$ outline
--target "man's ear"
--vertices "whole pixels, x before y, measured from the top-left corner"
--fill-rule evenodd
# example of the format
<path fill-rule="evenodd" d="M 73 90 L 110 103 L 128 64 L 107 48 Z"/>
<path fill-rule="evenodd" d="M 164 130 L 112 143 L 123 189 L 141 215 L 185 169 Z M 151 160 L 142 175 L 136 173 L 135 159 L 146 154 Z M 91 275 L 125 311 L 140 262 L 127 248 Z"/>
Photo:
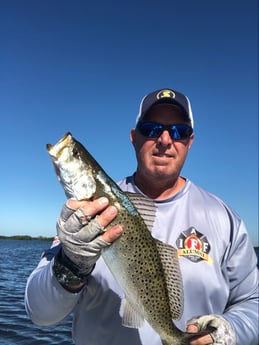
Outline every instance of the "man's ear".
<path fill-rule="evenodd" d="M 134 147 L 135 145 L 135 136 L 136 130 L 134 127 L 130 132 L 130 139 L 133 145 Z"/>
<path fill-rule="evenodd" d="M 190 150 L 191 147 L 193 143 L 195 135 L 193 134 L 195 133 L 193 133 L 190 138 L 189 143 L 188 149 Z"/>

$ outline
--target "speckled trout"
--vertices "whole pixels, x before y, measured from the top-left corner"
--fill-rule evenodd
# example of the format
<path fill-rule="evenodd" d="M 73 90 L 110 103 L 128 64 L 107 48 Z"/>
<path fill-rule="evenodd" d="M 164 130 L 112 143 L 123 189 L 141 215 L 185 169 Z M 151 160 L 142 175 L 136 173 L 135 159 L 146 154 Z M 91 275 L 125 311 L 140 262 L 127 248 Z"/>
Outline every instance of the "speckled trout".
<path fill-rule="evenodd" d="M 59 140 L 54 146 L 48 144 L 47 149 L 55 168 L 56 173 L 68 197 L 92 200 L 102 196 L 107 197 L 112 205 L 118 208 L 118 214 L 116 218 L 110 225 L 121 224 L 124 230 L 122 236 L 101 252 L 106 264 L 122 289 L 125 297 L 122 302 L 122 322 L 124 326 L 137 328 L 141 327 L 145 319 L 159 335 L 163 345 L 188 345 L 190 335 L 179 330 L 171 320 L 180 318 L 183 308 L 183 291 L 181 275 L 177 256 L 176 249 L 152 237 L 152 227 L 155 215 L 155 207 L 153 201 L 138 194 L 123 192 L 119 187 L 105 172 L 92 155 L 68 132 L 64 137 Z"/>

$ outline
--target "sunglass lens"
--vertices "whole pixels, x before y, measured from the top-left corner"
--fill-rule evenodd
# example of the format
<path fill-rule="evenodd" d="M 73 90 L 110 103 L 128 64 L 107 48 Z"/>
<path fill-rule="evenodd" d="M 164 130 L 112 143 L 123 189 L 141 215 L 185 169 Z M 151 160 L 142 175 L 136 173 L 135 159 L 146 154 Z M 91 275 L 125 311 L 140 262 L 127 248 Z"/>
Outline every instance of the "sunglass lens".
<path fill-rule="evenodd" d="M 171 129 L 170 133 L 171 137 L 175 140 L 181 140 L 189 138 L 192 133 L 192 128 L 190 126 L 184 125 L 175 125 L 171 127 Z"/>
<path fill-rule="evenodd" d="M 163 128 L 161 125 L 154 123 L 148 122 L 144 122 L 146 123 L 142 123 L 139 128 L 142 135 L 143 135 L 146 137 L 153 138 L 158 137 L 162 134 Z"/>

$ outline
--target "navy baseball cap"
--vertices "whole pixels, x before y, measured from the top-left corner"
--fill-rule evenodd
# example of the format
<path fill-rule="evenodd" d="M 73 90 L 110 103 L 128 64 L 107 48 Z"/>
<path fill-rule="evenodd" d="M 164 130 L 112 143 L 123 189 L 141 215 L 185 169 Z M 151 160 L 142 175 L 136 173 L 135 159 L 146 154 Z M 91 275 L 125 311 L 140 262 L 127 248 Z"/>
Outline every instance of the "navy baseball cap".
<path fill-rule="evenodd" d="M 160 104 L 174 104 L 182 108 L 187 117 L 188 121 L 192 128 L 194 127 L 194 123 L 193 118 L 190 102 L 188 98 L 180 92 L 168 88 L 164 89 L 160 89 L 155 91 L 148 94 L 142 99 L 139 110 L 139 113 L 136 120 L 137 125 L 144 117 L 148 111 L 153 105 Z"/>

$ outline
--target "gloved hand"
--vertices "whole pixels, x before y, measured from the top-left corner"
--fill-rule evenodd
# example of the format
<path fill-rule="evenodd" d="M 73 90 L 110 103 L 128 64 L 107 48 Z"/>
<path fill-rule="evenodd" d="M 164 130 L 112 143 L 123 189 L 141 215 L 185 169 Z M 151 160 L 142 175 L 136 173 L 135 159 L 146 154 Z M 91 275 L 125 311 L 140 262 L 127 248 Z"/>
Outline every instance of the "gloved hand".
<path fill-rule="evenodd" d="M 202 315 L 204 316 L 195 317 L 187 322 L 187 331 L 190 331 L 190 326 L 193 325 L 197 326 L 197 331 L 206 331 L 207 327 L 212 327 L 217 328 L 208 335 L 202 337 L 211 337 L 213 341 L 213 345 L 236 345 L 236 341 L 235 334 L 231 325 L 226 319 L 221 316 L 217 315 Z M 198 344 L 197 340 L 194 344 Z M 209 342 L 205 344 L 212 344 Z M 189 342 L 192 344 L 192 341 Z"/>
<path fill-rule="evenodd" d="M 66 202 L 63 207 L 57 223 L 57 234 L 62 244 L 62 248 L 66 256 L 76 265 L 77 265 L 81 274 L 87 274 L 91 269 L 101 254 L 101 249 L 110 245 L 99 236 L 104 233 L 104 227 L 99 224 L 97 218 L 91 219 L 91 217 L 86 215 L 82 208 L 75 210 L 71 209 Z"/>
<path fill-rule="evenodd" d="M 122 228 L 118 226 L 112 228 L 105 232 L 105 227 L 117 216 L 117 211 L 115 207 L 111 206 L 108 207 L 108 200 L 104 197 L 94 201 L 82 201 L 68 200 L 62 208 L 60 217 L 57 222 L 57 233 L 62 245 L 62 251 L 57 258 L 54 270 L 56 276 L 62 285 L 69 285 L 71 280 L 71 285 L 78 283 L 82 280 L 76 280 L 71 276 L 71 272 L 75 275 L 82 278 L 91 272 L 95 263 L 100 256 L 103 248 L 108 246 L 120 235 Z M 62 269 L 62 265 L 70 270 Z M 100 215 L 95 215 L 101 211 Z"/>

